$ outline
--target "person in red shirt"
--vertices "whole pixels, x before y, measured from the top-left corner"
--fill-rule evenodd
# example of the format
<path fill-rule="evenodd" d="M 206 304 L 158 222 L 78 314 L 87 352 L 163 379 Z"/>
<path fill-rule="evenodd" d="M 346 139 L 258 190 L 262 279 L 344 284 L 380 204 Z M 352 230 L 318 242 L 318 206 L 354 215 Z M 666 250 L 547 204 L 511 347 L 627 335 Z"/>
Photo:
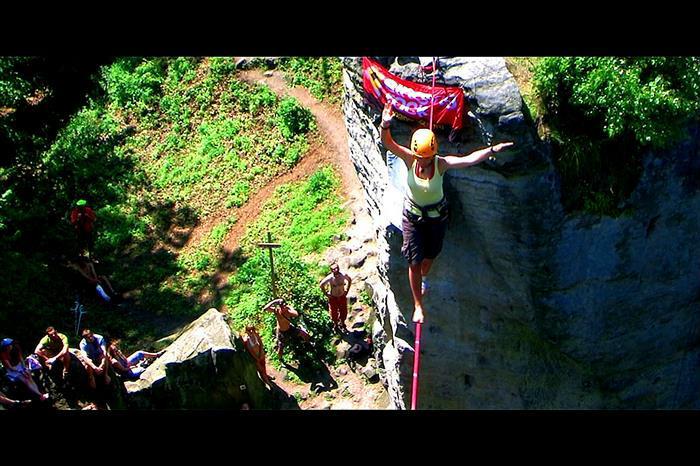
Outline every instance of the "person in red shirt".
<path fill-rule="evenodd" d="M 94 243 L 94 223 L 96 220 L 96 215 L 93 209 L 87 205 L 87 201 L 83 199 L 76 202 L 76 206 L 72 210 L 70 214 L 70 222 L 76 230 L 78 241 L 78 246 L 80 251 L 86 250 L 91 253 Z"/>

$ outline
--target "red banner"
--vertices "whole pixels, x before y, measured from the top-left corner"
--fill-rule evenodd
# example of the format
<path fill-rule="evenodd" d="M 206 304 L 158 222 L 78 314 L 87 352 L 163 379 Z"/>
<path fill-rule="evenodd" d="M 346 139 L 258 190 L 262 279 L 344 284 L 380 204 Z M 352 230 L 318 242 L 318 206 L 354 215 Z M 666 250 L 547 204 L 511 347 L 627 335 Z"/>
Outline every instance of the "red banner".
<path fill-rule="evenodd" d="M 433 125 L 449 125 L 453 128 L 453 132 L 462 128 L 462 118 L 464 110 L 464 95 L 462 89 L 458 87 L 432 86 L 411 82 L 400 78 L 390 73 L 377 62 L 367 57 L 363 57 L 363 87 L 368 97 L 381 107 L 385 105 L 388 96 L 393 102 L 394 111 L 410 119 L 425 121 L 426 125 L 430 118 L 431 97 L 433 104 Z"/>

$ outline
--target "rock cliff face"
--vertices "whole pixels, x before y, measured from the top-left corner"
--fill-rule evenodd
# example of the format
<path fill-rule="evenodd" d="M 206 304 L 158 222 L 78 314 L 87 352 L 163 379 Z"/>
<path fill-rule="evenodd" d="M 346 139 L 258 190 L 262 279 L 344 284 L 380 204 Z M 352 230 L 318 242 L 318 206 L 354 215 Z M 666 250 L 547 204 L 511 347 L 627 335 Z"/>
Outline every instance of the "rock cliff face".
<path fill-rule="evenodd" d="M 566 215 L 561 207 L 558 180 L 546 146 L 538 140 L 533 124 L 523 113 L 521 95 L 502 58 L 440 58 L 442 74 L 437 83 L 463 87 L 471 111 L 461 141 L 449 144 L 446 133 L 437 132 L 441 153 L 466 153 L 496 141 L 514 140 L 518 147 L 476 167 L 446 173 L 445 192 L 451 206 L 451 218 L 443 250 L 431 272 L 431 291 L 425 298 L 426 320 L 421 338 L 421 409 L 537 408 L 700 408 L 700 350 L 698 328 L 700 317 L 700 132 L 695 128 L 687 141 L 670 151 L 645 154 L 643 177 L 628 202 L 626 214 L 614 219 L 581 213 Z M 413 338 L 412 305 L 405 260 L 401 256 L 400 210 L 406 167 L 380 144 L 378 129 L 380 113 L 363 102 L 360 58 L 344 58 L 344 80 L 346 92 L 344 107 L 351 158 L 363 185 L 377 237 L 379 278 L 371 287 L 379 315 L 373 331 L 383 378 L 396 408 L 406 408 L 410 395 Z M 430 78 L 421 74 L 416 56 L 386 60 L 395 75 L 427 84 Z M 400 144 L 408 145 L 412 127 L 395 121 L 391 133 Z"/>
<path fill-rule="evenodd" d="M 244 402 L 254 409 L 271 408 L 272 397 L 258 376 L 255 363 L 243 346 L 241 339 L 232 333 L 223 315 L 215 309 L 211 309 L 187 327 L 178 339 L 169 346 L 164 354 L 146 369 L 139 380 L 125 383 L 130 407 L 142 409 L 239 409 Z"/>

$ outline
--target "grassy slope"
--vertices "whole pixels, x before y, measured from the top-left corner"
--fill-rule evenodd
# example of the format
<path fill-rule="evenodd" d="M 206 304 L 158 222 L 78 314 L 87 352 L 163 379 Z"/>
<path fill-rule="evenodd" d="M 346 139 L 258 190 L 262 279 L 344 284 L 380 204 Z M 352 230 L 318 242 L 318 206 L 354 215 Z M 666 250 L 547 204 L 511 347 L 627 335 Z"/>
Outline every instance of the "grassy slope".
<path fill-rule="evenodd" d="M 133 162 L 139 182 L 129 187 L 125 202 L 118 205 L 98 206 L 100 234 L 98 241 L 102 272 L 110 274 L 118 291 L 129 291 L 142 311 L 137 322 L 111 314 L 100 308 L 94 308 L 93 321 L 109 333 L 125 338 L 127 346 L 143 345 L 163 335 L 163 323 L 190 320 L 215 302 L 199 302 L 199 297 L 211 290 L 214 276 L 225 268 L 219 253 L 222 241 L 236 220 L 235 210 L 264 185 L 294 165 L 308 149 L 309 143 L 321 137 L 312 128 L 309 134 L 290 135 L 277 115 L 281 102 L 267 87 L 250 85 L 236 80 L 231 64 L 227 59 L 168 59 L 164 76 L 155 97 L 134 103 L 120 101 L 118 92 L 110 92 L 106 113 L 122 127 L 131 127 L 128 135 L 117 149 Z M 226 210 L 210 231 L 185 250 L 181 248 L 188 231 L 211 216 L 219 214 Z M 104 72 L 118 84 L 131 78 L 115 72 L 114 66 Z M 325 207 L 336 214 L 340 201 L 332 200 L 335 207 Z M 326 236 L 334 234 L 341 223 L 336 222 Z M 329 228 L 321 222 L 313 227 L 321 230 Z M 312 229 L 305 233 L 319 236 Z M 225 290 L 220 299 L 227 299 Z"/>

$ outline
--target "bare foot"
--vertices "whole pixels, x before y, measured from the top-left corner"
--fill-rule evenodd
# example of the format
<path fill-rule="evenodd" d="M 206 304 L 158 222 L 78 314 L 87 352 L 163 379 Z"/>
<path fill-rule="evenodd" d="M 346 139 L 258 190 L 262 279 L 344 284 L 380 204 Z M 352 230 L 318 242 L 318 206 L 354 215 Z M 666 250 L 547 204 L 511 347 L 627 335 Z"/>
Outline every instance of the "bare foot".
<path fill-rule="evenodd" d="M 412 321 L 415 323 L 420 323 L 422 324 L 424 320 L 424 316 L 423 311 L 421 306 L 416 306 L 414 310 Z"/>

